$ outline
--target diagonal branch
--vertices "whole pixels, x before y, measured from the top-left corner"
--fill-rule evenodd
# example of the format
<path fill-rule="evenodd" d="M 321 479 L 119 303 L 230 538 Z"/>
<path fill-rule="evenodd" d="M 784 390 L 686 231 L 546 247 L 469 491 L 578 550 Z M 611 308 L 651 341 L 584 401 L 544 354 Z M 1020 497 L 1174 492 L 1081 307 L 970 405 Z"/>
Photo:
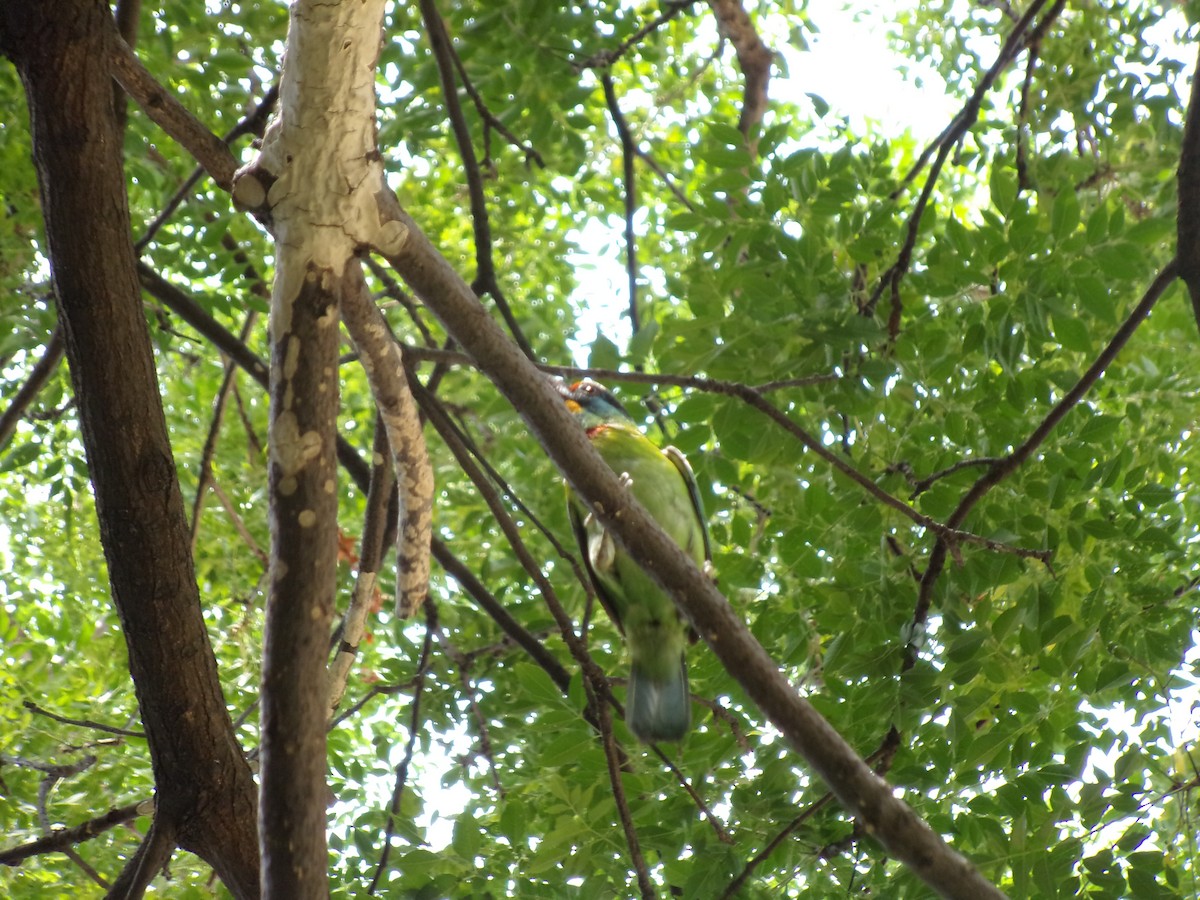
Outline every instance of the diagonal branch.
<path fill-rule="evenodd" d="M 227 192 L 231 190 L 237 162 L 226 143 L 204 126 L 174 95 L 159 84 L 141 62 L 132 48 L 114 34 L 109 42 L 109 58 L 113 71 L 113 76 L 149 117 L 191 154 L 211 176 L 218 186 Z"/>
<path fill-rule="evenodd" d="M 107 813 L 73 827 L 57 830 L 36 840 L 0 851 L 0 865 L 14 866 L 36 856 L 57 852 L 92 839 L 115 827 L 128 823 L 147 813 L 145 800 L 112 809 Z"/>
<path fill-rule="evenodd" d="M 873 313 L 884 291 L 889 289 L 891 302 L 888 325 L 889 338 L 894 341 L 899 334 L 902 305 L 899 291 L 900 283 L 909 271 L 924 211 L 928 204 L 942 168 L 954 147 L 978 119 L 983 99 L 999 77 L 1026 45 L 1026 36 L 1037 14 L 1048 0 L 1035 0 L 1013 28 L 1001 48 L 995 61 L 985 74 L 967 103 L 946 128 L 922 154 L 893 193 L 892 199 L 896 198 L 937 151 L 924 185 L 909 217 L 904 241 L 896 261 L 884 274 L 864 307 L 865 314 Z M 1067 0 L 1057 0 L 1028 38 L 1032 42 L 1038 42 L 1064 7 Z"/>
<path fill-rule="evenodd" d="M 485 167 L 490 163 L 490 129 L 499 132 L 510 144 L 523 152 L 527 165 L 531 162 L 544 170 L 545 164 L 543 157 L 531 143 L 522 141 L 488 108 L 479 92 L 475 87 L 467 72 L 460 55 L 450 46 L 450 50 L 456 71 L 463 86 L 474 105 L 477 113 L 484 124 L 485 134 Z"/>
<path fill-rule="evenodd" d="M 195 553 L 199 535 L 200 521 L 206 495 L 213 479 L 212 463 L 223 422 L 228 400 L 234 386 L 234 379 L 237 369 L 233 362 L 226 357 L 223 362 L 224 368 L 222 380 L 213 403 L 213 410 L 208 431 L 201 453 L 190 523 L 190 537 L 192 552 Z M 238 339 L 244 343 L 248 338 L 257 321 L 257 311 L 248 310 Z"/>
<path fill-rule="evenodd" d="M 975 506 L 991 489 L 1018 469 L 1036 450 L 1100 378 L 1143 321 L 1147 318 L 1158 300 L 1178 275 L 1178 262 L 1173 259 L 1163 267 L 1136 306 L 1092 364 L 1080 377 L 1075 384 L 1050 411 L 1024 442 L 1010 454 L 995 461 L 964 495 L 945 523 L 948 528 L 957 529 Z M 938 537 L 922 579 L 912 622 L 914 626 L 923 626 L 928 616 L 934 587 L 943 569 L 949 545 L 944 535 Z M 911 668 L 916 659 L 916 648 L 910 644 L 904 668 Z"/>
<path fill-rule="evenodd" d="M 63 356 L 64 349 L 61 327 L 56 327 L 46 344 L 42 355 L 31 371 L 29 377 L 13 397 L 7 408 L 0 415 L 0 449 L 3 449 L 11 438 L 22 416 L 56 370 Z"/>
<path fill-rule="evenodd" d="M 408 231 L 404 246 L 385 256 L 513 405 L 571 484 L 624 549 L 671 595 L 724 666 L 811 767 L 829 785 L 844 806 L 875 835 L 887 851 L 938 892 L 948 897 L 974 897 L 987 900 L 1004 896 L 963 857 L 951 849 L 854 751 L 810 703 L 803 699 L 709 579 L 655 523 L 600 458 L 551 385 L 481 308 L 474 294 L 391 194 L 380 196 L 386 217 Z"/>
<path fill-rule="evenodd" d="M 533 359 L 534 354 L 499 286 L 493 259 L 493 241 L 482 176 L 467 123 L 458 97 L 454 74 L 454 53 L 445 24 L 433 0 L 419 0 L 421 13 L 440 76 L 446 110 L 462 157 L 470 202 L 476 252 L 476 277 L 473 286 L 477 295 L 490 294 L 506 323 L 514 339 L 528 358 Z"/>
<path fill-rule="evenodd" d="M 626 795 L 622 778 L 622 754 L 613 731 L 611 709 L 589 679 L 585 679 L 585 689 L 589 699 L 589 706 L 598 719 L 612 793 L 641 895 L 644 900 L 653 900 L 657 895 L 650 877 Z"/>
<path fill-rule="evenodd" d="M 98 731 L 119 736 L 146 739 L 145 733 L 109 725 L 91 720 L 77 719 L 62 716 L 45 709 L 30 700 L 24 700 L 22 704 L 24 708 L 35 714 L 40 715 L 60 723 Z"/>
<path fill-rule="evenodd" d="M 483 584 L 470 568 L 454 555 L 445 544 L 435 537 L 432 543 L 432 554 L 442 568 L 493 621 L 545 671 L 564 694 L 568 692 L 571 674 L 543 644 L 511 615 L 505 607 Z"/>
<path fill-rule="evenodd" d="M 577 73 L 587 69 L 609 67 L 645 38 L 693 6 L 696 0 L 667 0 L 663 5 L 663 11 L 640 27 L 631 35 L 614 48 L 601 50 L 582 60 L 572 64 Z"/>

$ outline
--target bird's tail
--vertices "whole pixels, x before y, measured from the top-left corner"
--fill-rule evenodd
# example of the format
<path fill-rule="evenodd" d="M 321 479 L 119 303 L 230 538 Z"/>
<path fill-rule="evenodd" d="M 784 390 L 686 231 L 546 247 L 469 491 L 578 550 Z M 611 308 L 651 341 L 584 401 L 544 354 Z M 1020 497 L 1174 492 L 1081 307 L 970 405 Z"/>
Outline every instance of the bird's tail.
<path fill-rule="evenodd" d="M 678 741 L 684 737 L 690 726 L 690 699 L 685 654 L 680 653 L 678 666 L 669 666 L 664 670 L 659 667 L 648 666 L 637 658 L 632 661 L 626 708 L 626 723 L 634 735 L 643 742 Z"/>

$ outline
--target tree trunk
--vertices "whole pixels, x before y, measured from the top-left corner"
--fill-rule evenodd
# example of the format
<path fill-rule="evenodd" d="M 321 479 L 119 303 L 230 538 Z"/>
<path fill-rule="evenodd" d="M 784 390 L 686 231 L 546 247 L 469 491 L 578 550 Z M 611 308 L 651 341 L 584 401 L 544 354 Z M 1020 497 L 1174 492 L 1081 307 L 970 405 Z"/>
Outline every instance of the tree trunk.
<path fill-rule="evenodd" d="M 113 598 L 119 614 L 156 781 L 156 815 L 151 834 L 112 890 L 114 896 L 138 895 L 178 844 L 207 860 L 236 897 L 258 896 L 258 855 L 255 830 L 256 789 L 222 698 L 216 663 L 201 614 L 184 509 L 160 399 L 152 350 L 141 302 L 107 50 L 115 32 L 109 9 L 101 0 L 66 0 L 53 4 L 0 0 L 0 50 L 15 63 L 27 92 L 54 287 L 95 497 Z"/>

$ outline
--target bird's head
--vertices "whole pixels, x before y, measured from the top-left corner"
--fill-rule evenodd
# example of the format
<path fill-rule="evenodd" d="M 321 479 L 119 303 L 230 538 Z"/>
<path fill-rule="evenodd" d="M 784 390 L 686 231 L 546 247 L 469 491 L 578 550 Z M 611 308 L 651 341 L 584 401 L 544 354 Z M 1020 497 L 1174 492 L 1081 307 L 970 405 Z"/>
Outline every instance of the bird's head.
<path fill-rule="evenodd" d="M 569 411 L 587 428 L 617 422 L 633 422 L 632 418 L 612 393 L 602 385 L 591 379 L 584 379 L 571 384 L 561 380 L 555 382 L 556 388 L 564 400 Z"/>

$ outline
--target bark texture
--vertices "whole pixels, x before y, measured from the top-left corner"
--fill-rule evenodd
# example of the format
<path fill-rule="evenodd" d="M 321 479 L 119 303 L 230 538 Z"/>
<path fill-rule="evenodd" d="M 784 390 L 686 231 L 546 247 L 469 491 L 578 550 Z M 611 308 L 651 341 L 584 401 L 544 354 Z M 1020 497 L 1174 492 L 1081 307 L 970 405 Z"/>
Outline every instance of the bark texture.
<path fill-rule="evenodd" d="M 215 661 L 203 620 L 189 547 L 186 518 L 158 390 L 153 354 L 140 298 L 107 50 L 116 33 L 109 9 L 101 0 L 66 0 L 53 4 L 0 1 L 0 50 L 15 63 L 27 92 L 55 294 L 93 486 L 113 598 L 119 614 L 156 781 L 156 812 L 152 831 L 113 889 L 112 896 L 138 896 L 177 845 L 193 851 L 209 862 L 236 897 L 258 896 L 258 855 L 255 834 L 255 787 L 224 704 Z"/>
<path fill-rule="evenodd" d="M 338 281 L 326 270 L 310 268 L 298 295 L 292 300 L 281 299 L 277 280 L 272 313 L 270 472 L 272 546 L 269 596 L 265 625 L 262 689 L 262 806 L 259 825 L 264 897 L 286 900 L 328 897 L 325 820 L 326 708 L 327 689 L 325 667 L 332 617 L 337 545 L 337 517 L 335 429 L 337 402 Z M 287 304 L 287 315 L 280 315 L 280 303 Z"/>

